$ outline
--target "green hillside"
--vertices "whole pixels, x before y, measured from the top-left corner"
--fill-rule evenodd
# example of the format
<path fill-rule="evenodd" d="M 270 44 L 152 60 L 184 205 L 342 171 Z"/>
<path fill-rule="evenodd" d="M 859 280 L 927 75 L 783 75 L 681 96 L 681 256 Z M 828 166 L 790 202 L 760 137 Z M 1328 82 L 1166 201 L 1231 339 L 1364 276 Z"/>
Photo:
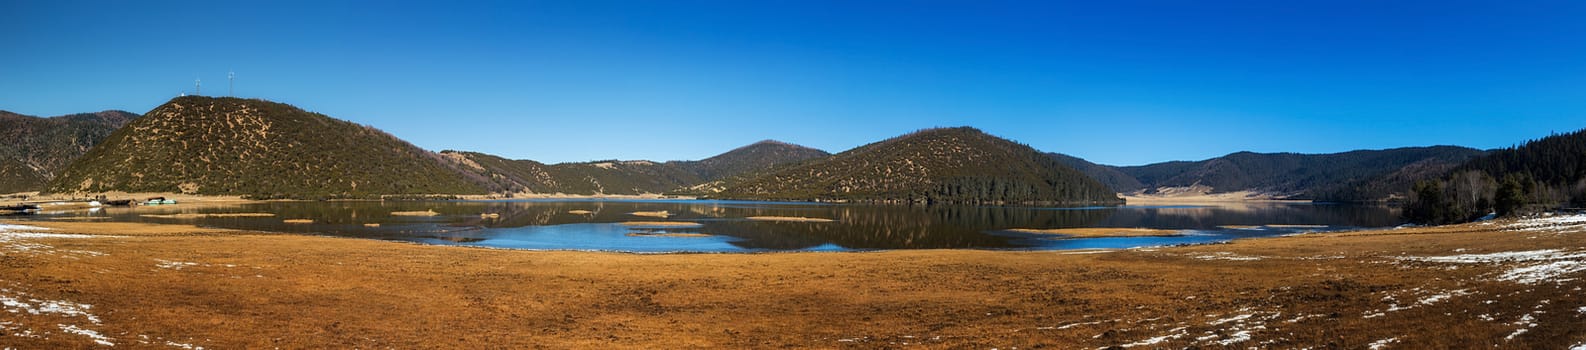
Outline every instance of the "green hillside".
<path fill-rule="evenodd" d="M 42 190 L 48 181 L 95 145 L 101 142 L 118 128 L 137 117 L 134 113 L 122 111 L 108 111 L 41 118 L 0 111 L 0 144 L 7 145 L 0 148 L 0 194 Z"/>
<path fill-rule="evenodd" d="M 284 104 L 255 99 L 184 96 L 169 101 L 111 134 L 108 138 L 72 164 L 50 183 L 48 191 L 61 193 L 117 191 L 142 192 L 173 192 L 222 195 L 244 195 L 262 198 L 361 198 L 385 195 L 482 194 L 485 189 L 462 178 L 439 162 L 436 154 L 425 151 L 374 128 L 332 118 Z"/>
<path fill-rule="evenodd" d="M 1023 203 L 1117 203 L 1122 202 L 1104 185 L 1030 147 L 986 134 L 974 128 L 961 127 L 924 130 L 856 148 L 830 157 L 802 163 L 730 185 L 718 197 L 748 199 L 844 201 L 903 203 L 951 203 L 974 204 Z"/>

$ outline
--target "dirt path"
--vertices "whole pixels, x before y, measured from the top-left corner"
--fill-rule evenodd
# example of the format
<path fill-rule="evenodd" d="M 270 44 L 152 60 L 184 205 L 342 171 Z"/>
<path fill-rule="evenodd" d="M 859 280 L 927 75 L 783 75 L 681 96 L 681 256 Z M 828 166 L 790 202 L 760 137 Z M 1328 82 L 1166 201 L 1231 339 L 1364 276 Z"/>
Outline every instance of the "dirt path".
<path fill-rule="evenodd" d="M 1245 240 L 1230 244 L 1118 251 L 1020 252 L 944 250 L 842 253 L 702 254 L 652 255 L 580 252 L 538 252 L 421 245 L 368 240 L 202 229 L 190 226 L 87 222 L 9 222 L 51 228 L 47 231 L 0 225 L 0 346 L 27 348 L 181 348 L 747 348 L 1035 348 L 1172 347 L 1457 348 L 1559 349 L 1586 343 L 1586 217 L 1578 221 L 1559 220 Z"/>

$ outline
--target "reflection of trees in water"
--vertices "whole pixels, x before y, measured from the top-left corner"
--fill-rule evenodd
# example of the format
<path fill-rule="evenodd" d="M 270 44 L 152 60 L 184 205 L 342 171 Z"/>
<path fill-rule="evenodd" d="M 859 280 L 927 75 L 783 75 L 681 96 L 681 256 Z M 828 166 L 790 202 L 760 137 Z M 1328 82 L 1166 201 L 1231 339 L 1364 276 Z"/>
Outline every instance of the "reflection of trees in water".
<path fill-rule="evenodd" d="M 830 223 L 729 221 L 708 223 L 705 232 L 746 238 L 733 244 L 746 248 L 791 249 L 807 248 L 830 242 L 848 248 L 861 249 L 984 248 L 1017 247 L 1004 237 L 988 235 L 985 231 L 1018 227 L 1028 224 L 1063 226 L 1082 226 L 1104 219 L 1111 212 L 1102 210 L 1060 212 L 1033 210 L 1026 208 L 947 206 L 830 206 L 818 211 L 768 208 L 743 209 L 742 216 L 812 216 L 837 220 Z"/>
<path fill-rule="evenodd" d="M 218 209 L 214 212 L 270 212 L 278 215 L 271 218 L 211 218 L 198 221 L 211 226 L 289 232 L 310 232 L 378 238 L 414 237 L 464 241 L 508 232 L 475 228 L 507 228 L 527 226 L 661 220 L 656 218 L 633 216 L 631 212 L 665 210 L 675 214 L 670 220 L 696 221 L 704 224 L 700 232 L 742 238 L 733 244 L 750 249 L 803 249 L 830 243 L 853 249 L 988 248 L 1017 246 L 1006 237 L 989 235 L 984 232 L 1014 228 L 1139 227 L 1210 229 L 1223 225 L 1310 224 L 1368 226 L 1391 226 L 1400 223 L 1396 212 L 1386 207 L 1350 205 L 1247 204 L 1235 207 L 1137 208 L 1113 208 L 1066 210 L 1044 208 L 947 206 L 825 205 L 790 203 L 553 201 L 536 202 L 406 202 L 353 201 L 347 202 L 273 202 Z M 829 223 L 746 221 L 749 216 L 813 217 L 837 220 Z M 392 211 L 437 211 L 437 217 L 395 217 Z M 290 225 L 281 223 L 281 219 L 304 218 L 316 220 L 314 225 Z M 385 223 L 383 227 L 365 228 L 363 223 Z M 572 210 L 588 210 L 590 214 L 571 214 Z M 499 214 L 493 218 L 479 216 L 483 214 Z"/>
<path fill-rule="evenodd" d="M 1164 208 L 1142 208 L 1118 210 L 1116 214 L 1097 225 L 1111 227 L 1148 227 L 1190 229 L 1213 229 L 1223 225 L 1259 225 L 1282 224 L 1353 226 L 1364 227 L 1384 227 L 1402 224 L 1395 209 L 1383 206 L 1352 205 L 1292 204 L 1251 205 L 1246 204 L 1235 208 L 1211 207 Z"/>

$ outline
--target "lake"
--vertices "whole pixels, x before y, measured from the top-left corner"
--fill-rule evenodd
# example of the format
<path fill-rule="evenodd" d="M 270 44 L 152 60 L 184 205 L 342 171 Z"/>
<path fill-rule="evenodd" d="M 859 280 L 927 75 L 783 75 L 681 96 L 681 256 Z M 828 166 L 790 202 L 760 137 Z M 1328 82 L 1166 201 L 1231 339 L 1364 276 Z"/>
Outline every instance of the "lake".
<path fill-rule="evenodd" d="M 179 205 L 48 212 L 19 218 L 40 220 L 81 219 L 86 216 L 115 221 L 194 224 L 199 226 L 393 240 L 433 244 L 545 250 L 594 250 L 651 253 L 684 252 L 853 251 L 903 249 L 973 249 L 1050 250 L 1133 247 L 1206 243 L 1309 232 L 1397 226 L 1402 223 L 1397 209 L 1382 206 L 1302 203 L 1233 203 L 1204 206 L 1038 207 L 966 206 L 896 206 L 702 200 L 559 200 L 491 201 L 375 201 L 269 202 L 226 205 Z M 1010 232 L 1014 228 L 1042 229 L 1085 227 L 1150 228 L 1184 230 L 1183 236 L 1067 239 L 1057 235 Z M 745 218 L 757 216 L 825 218 L 833 222 L 754 221 Z M 690 226 L 645 225 L 629 226 L 625 222 L 681 221 Z M 219 217 L 190 214 L 269 213 L 275 216 Z M 665 220 L 632 213 L 667 211 L 673 216 Z M 393 212 L 434 211 L 435 216 L 397 216 Z M 286 219 L 312 220 L 312 223 L 284 223 Z"/>

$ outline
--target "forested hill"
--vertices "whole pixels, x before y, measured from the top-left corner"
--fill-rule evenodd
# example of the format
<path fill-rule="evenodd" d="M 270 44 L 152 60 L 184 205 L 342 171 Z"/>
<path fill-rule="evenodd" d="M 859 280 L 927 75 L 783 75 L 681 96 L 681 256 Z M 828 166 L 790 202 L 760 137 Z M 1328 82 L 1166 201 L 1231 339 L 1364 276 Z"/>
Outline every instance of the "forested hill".
<path fill-rule="evenodd" d="M 1406 207 L 1405 216 L 1412 221 L 1423 223 L 1446 223 L 1461 222 L 1490 213 L 1508 215 L 1567 207 L 1579 208 L 1586 207 L 1586 129 L 1530 141 L 1518 146 L 1497 150 L 1464 163 L 1441 177 L 1416 183 L 1411 201 Z"/>
<path fill-rule="evenodd" d="M 442 165 L 437 156 L 374 128 L 332 118 L 284 104 L 255 99 L 186 96 L 173 99 L 119 129 L 72 164 L 51 183 L 48 191 L 60 193 L 117 191 L 140 192 L 172 192 L 223 195 L 244 195 L 262 198 L 343 198 L 388 195 L 483 194 L 485 190 Z"/>
<path fill-rule="evenodd" d="M 730 177 L 739 176 L 809 159 L 827 156 L 826 152 L 803 146 L 768 140 L 735 149 L 703 160 L 658 162 L 639 160 L 612 160 L 574 163 L 546 164 L 530 160 L 514 160 L 477 152 L 443 151 L 443 155 L 456 169 L 486 186 L 493 193 L 513 194 L 518 193 L 596 195 L 629 195 L 674 193 Z"/>
<path fill-rule="evenodd" d="M 1117 192 L 1124 193 L 1141 189 L 1147 187 L 1133 176 L 1121 171 L 1116 167 L 1097 164 L 1084 159 L 1060 153 L 1048 153 L 1049 156 L 1063 164 L 1075 169 L 1098 181 Z"/>
<path fill-rule="evenodd" d="M 0 146 L 0 169 L 0 194 L 43 190 L 46 183 L 72 162 L 137 115 L 130 112 L 112 110 L 95 113 L 87 113 L 41 118 L 0 111 Z"/>
<path fill-rule="evenodd" d="M 777 166 L 830 156 L 830 153 L 818 149 L 772 140 L 766 140 L 737 148 L 712 157 L 697 161 L 675 162 L 679 165 L 696 174 L 705 181 L 714 181 L 749 173 L 765 170 Z"/>
<path fill-rule="evenodd" d="M 961 127 L 924 130 L 855 148 L 827 158 L 809 161 L 729 185 L 718 196 L 726 198 L 786 200 L 818 200 L 907 203 L 1117 203 L 1122 201 L 1106 186 L 1030 147 L 986 134 L 974 128 Z"/>
<path fill-rule="evenodd" d="M 1211 193 L 1248 191 L 1284 198 L 1344 201 L 1370 201 L 1403 197 L 1415 181 L 1435 177 L 1464 162 L 1482 154 L 1480 150 L 1451 146 L 1401 148 L 1382 150 L 1365 150 L 1326 154 L 1272 153 L 1240 152 L 1201 161 L 1176 161 L 1137 166 L 1115 167 L 1095 164 L 1081 159 L 1054 153 L 1055 158 L 1080 170 L 1122 193 L 1151 194 L 1162 188 L 1208 188 Z"/>

